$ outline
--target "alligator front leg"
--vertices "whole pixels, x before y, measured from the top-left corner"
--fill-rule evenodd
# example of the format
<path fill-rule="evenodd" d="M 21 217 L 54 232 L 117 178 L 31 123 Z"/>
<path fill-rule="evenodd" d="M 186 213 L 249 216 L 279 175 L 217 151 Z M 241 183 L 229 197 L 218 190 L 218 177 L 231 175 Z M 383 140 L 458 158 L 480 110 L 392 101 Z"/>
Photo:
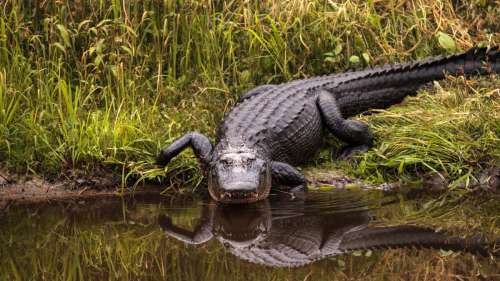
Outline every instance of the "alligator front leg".
<path fill-rule="evenodd" d="M 330 132 L 335 136 L 349 145 L 343 148 L 340 154 L 340 159 L 346 159 L 357 153 L 364 152 L 373 146 L 373 136 L 366 124 L 355 120 L 348 120 L 343 118 L 340 110 L 333 94 L 325 90 L 321 90 L 318 97 L 317 104 L 321 113 L 323 121 Z"/>
<path fill-rule="evenodd" d="M 286 163 L 282 162 L 277 162 L 273 161 L 271 164 L 272 174 L 272 179 L 273 183 L 276 183 L 280 185 L 286 186 L 291 188 L 302 185 L 305 186 L 307 182 L 303 174 L 299 172 L 296 168 Z"/>
<path fill-rule="evenodd" d="M 162 166 L 164 166 L 168 164 L 172 158 L 179 154 L 182 151 L 189 146 L 191 146 L 197 158 L 200 159 L 203 164 L 207 164 L 210 162 L 210 158 L 212 149 L 212 145 L 207 137 L 199 133 L 195 132 L 190 133 L 186 134 L 173 142 L 173 143 L 161 150 L 161 151 L 157 157 L 156 163 Z"/>

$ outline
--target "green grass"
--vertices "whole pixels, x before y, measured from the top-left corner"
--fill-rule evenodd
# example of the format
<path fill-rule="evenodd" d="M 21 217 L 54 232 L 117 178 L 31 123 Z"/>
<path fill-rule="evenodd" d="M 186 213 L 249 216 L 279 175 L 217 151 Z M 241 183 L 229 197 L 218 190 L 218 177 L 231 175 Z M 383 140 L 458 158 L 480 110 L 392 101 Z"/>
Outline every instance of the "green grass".
<path fill-rule="evenodd" d="M 467 81 L 461 78 L 444 83 L 445 87 L 438 86 L 431 90 L 422 92 L 418 97 L 408 99 L 407 103 L 390 111 L 385 111 L 362 118 L 370 124 L 378 136 L 378 143 L 376 148 L 363 156 L 357 168 L 360 173 L 382 174 L 390 172 L 397 176 L 408 172 L 437 172 L 453 178 L 473 174 L 474 169 L 500 165 L 500 92 L 498 87 L 500 79 L 493 77 L 489 77 L 474 81 Z"/>
<path fill-rule="evenodd" d="M 340 1 L 234 1 L 224 3 L 220 1 L 21 1 L 7 0 L 0 9 L 0 166 L 19 173 L 34 173 L 55 178 L 69 169 L 91 170 L 102 165 L 133 179 L 154 179 L 167 172 L 170 185 L 192 186 L 200 182 L 201 175 L 190 152 L 182 154 L 164 171 L 151 165 L 159 148 L 186 132 L 196 130 L 213 137 L 217 124 L 243 91 L 263 83 L 274 83 L 370 65 L 404 61 L 465 49 L 477 44 L 496 45 L 500 42 L 498 13 L 500 8 L 494 1 L 472 1 L 469 5 L 452 1 Z M 352 166 L 344 165 L 347 172 L 371 181 L 382 181 L 400 177 L 410 178 L 421 172 L 438 172 L 454 179 L 472 176 L 475 171 L 499 159 L 498 77 L 489 85 L 473 82 L 452 82 L 441 89 L 433 89 L 397 108 L 361 118 L 370 123 L 378 138 L 377 147 Z M 440 124 L 433 126 L 431 120 L 439 120 Z"/>

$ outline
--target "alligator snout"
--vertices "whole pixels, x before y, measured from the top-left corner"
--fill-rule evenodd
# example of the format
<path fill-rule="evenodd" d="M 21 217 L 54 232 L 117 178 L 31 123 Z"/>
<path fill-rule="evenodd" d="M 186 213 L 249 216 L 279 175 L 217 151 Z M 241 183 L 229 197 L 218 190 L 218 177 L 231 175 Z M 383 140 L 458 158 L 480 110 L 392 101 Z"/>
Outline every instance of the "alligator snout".
<path fill-rule="evenodd" d="M 227 183 L 224 187 L 212 185 L 209 189 L 211 194 L 214 199 L 220 202 L 225 203 L 248 203 L 258 201 L 260 198 L 258 187 L 258 183 L 250 182 L 234 182 L 232 183 Z"/>
<path fill-rule="evenodd" d="M 238 192 L 232 191 L 230 192 L 225 192 L 221 194 L 220 199 L 219 201 L 223 203 L 248 203 L 258 201 L 259 199 L 258 193 L 256 191 L 252 192 L 246 191 L 242 192 Z"/>
<path fill-rule="evenodd" d="M 241 202 L 253 202 L 259 200 L 259 194 L 255 184 L 247 183 L 235 183 L 230 190 L 226 190 L 222 191 L 220 198 L 220 202 L 227 202 L 236 203 L 236 201 Z"/>
<path fill-rule="evenodd" d="M 259 175 L 258 173 L 252 177 L 248 175 L 244 179 L 242 176 L 227 174 L 215 173 L 213 174 L 209 174 L 208 187 L 210 194 L 214 200 L 224 203 L 232 204 L 247 203 L 255 202 L 266 198 L 271 188 L 271 182 L 270 177 L 265 174 Z"/>

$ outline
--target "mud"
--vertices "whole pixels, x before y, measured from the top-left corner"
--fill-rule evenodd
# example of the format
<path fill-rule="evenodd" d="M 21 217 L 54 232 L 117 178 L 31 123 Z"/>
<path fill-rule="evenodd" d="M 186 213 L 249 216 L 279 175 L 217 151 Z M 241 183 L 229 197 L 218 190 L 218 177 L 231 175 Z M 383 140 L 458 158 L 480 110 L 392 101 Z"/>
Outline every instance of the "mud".
<path fill-rule="evenodd" d="M 14 202 L 19 203 L 33 203 L 50 201 L 54 200 L 79 199 L 99 197 L 120 196 L 132 194 L 160 193 L 162 190 L 161 186 L 122 187 L 119 179 L 115 173 L 96 172 L 91 176 L 81 171 L 75 170 L 67 173 L 54 181 L 50 181 L 39 176 L 33 176 L 17 175 L 0 170 L 0 209 Z"/>
<path fill-rule="evenodd" d="M 164 187 L 160 185 L 143 185 L 139 187 L 123 186 L 120 177 L 114 172 L 100 168 L 91 173 L 79 170 L 68 171 L 56 180 L 49 180 L 39 176 L 28 176 L 9 173 L 4 170 L 0 170 L 0 208 L 14 202 L 19 203 L 31 203 L 58 200 L 128 195 L 132 193 L 137 194 L 161 193 Z M 371 185 L 354 178 L 346 176 L 340 171 L 309 168 L 303 171 L 309 180 L 308 188 L 312 190 L 357 189 L 374 189 L 386 191 L 406 191 L 410 189 L 417 189 L 421 191 L 438 192 L 446 192 L 449 181 L 441 175 L 424 175 L 420 184 L 400 182 L 386 183 L 379 185 Z M 496 192 L 500 191 L 500 167 L 488 168 L 477 175 L 467 188 L 472 189 Z M 458 188 L 466 188 L 459 185 Z"/>

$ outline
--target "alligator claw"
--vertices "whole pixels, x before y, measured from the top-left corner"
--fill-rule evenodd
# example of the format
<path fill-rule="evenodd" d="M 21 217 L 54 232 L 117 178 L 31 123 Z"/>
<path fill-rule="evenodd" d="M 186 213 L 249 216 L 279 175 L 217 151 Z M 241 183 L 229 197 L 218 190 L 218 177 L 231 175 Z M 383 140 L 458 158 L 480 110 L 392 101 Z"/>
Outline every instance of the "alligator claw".
<path fill-rule="evenodd" d="M 155 160 L 155 164 L 163 167 L 167 165 L 171 161 L 172 157 L 167 157 L 162 153 L 164 152 L 160 152 L 156 158 Z"/>

